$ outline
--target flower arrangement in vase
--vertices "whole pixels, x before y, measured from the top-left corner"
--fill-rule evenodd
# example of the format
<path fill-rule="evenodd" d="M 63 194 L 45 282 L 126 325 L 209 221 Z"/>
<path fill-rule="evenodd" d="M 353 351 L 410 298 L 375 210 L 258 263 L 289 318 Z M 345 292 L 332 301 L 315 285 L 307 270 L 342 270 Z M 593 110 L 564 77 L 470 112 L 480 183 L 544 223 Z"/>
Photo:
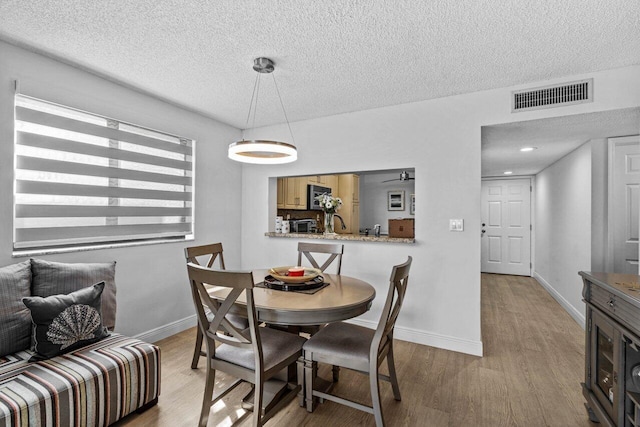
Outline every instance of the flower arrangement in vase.
<path fill-rule="evenodd" d="M 342 205 L 342 200 L 338 197 L 333 197 L 332 195 L 324 193 L 314 198 L 319 202 L 319 205 L 324 213 L 324 234 L 336 234 L 334 230 L 334 216 L 336 212 Z"/>

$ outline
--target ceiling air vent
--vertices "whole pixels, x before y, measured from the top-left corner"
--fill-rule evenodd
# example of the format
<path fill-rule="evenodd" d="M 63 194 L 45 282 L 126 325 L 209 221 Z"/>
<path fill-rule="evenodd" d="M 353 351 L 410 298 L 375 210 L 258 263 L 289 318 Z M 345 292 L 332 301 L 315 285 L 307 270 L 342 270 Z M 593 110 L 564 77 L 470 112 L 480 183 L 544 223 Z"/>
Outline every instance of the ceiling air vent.
<path fill-rule="evenodd" d="M 593 101 L 593 79 L 588 79 L 560 85 L 542 87 L 518 91 L 513 91 L 512 106 L 512 112 L 526 111 L 545 108 L 570 105 Z"/>

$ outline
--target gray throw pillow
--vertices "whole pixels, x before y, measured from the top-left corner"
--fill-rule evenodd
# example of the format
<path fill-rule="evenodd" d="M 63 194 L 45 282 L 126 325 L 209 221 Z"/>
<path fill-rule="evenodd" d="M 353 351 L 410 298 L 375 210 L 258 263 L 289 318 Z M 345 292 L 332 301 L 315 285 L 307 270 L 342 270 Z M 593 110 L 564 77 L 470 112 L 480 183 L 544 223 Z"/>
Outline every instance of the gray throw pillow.
<path fill-rule="evenodd" d="M 103 281 L 90 287 L 79 290 L 66 295 L 55 295 L 47 297 L 26 297 L 21 300 L 30 311 L 33 324 L 33 332 L 36 355 L 30 360 L 40 360 L 50 358 L 71 351 L 109 336 L 109 333 L 103 325 L 101 314 L 101 296 L 106 284 Z"/>
<path fill-rule="evenodd" d="M 115 262 L 103 263 L 66 263 L 54 262 L 37 259 L 31 259 L 32 275 L 32 296 L 48 297 L 52 295 L 65 294 L 90 286 L 101 281 L 105 282 L 105 287 L 102 297 L 102 313 L 104 325 L 110 330 L 115 329 L 116 312 Z"/>
<path fill-rule="evenodd" d="M 22 298 L 31 296 L 31 263 L 26 261 L 0 268 L 0 357 L 28 349 L 30 345 L 31 331 L 31 319 L 28 310 L 22 302 Z"/>

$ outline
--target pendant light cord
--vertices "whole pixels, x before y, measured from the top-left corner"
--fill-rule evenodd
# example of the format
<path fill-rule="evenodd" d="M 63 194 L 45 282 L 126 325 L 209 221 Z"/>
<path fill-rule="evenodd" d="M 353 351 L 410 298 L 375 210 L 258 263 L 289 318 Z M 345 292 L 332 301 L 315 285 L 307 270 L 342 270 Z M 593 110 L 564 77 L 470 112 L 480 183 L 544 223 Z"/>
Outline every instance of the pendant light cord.
<path fill-rule="evenodd" d="M 260 78 L 262 73 L 258 72 L 254 83 L 254 87 L 250 103 L 250 105 L 246 121 L 245 127 L 247 131 L 250 129 L 255 129 L 255 124 L 257 112 L 258 100 L 261 79 Z M 274 73 L 272 71 L 271 74 L 283 113 L 293 144 L 295 145 L 295 140 L 282 99 L 275 77 Z M 253 109 L 253 119 L 251 120 L 251 115 Z M 251 127 L 249 127 L 249 123 L 252 120 Z"/>
<path fill-rule="evenodd" d="M 247 131 L 249 128 L 249 123 L 251 115 L 251 113 L 254 103 L 254 98 L 256 102 L 255 104 L 253 120 L 254 126 L 255 124 L 255 112 L 257 108 L 257 91 L 259 87 L 259 80 L 260 74 L 258 73 L 257 72 L 255 81 L 249 109 L 246 121 L 245 128 Z"/>
<path fill-rule="evenodd" d="M 277 94 L 279 98 L 282 110 L 292 139 L 292 142 L 295 146 L 295 141 L 289 121 L 284 107 L 283 103 L 275 77 L 274 73 L 271 73 L 273 79 Z"/>

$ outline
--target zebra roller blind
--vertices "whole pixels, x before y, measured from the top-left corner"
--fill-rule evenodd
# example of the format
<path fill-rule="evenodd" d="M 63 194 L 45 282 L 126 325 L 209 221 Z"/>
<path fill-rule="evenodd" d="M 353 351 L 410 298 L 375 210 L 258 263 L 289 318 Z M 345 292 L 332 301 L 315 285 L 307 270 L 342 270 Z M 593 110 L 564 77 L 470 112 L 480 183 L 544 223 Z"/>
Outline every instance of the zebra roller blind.
<path fill-rule="evenodd" d="M 16 131 L 15 160 L 14 249 L 74 247 L 110 243 L 165 239 L 182 239 L 193 233 L 193 141 L 21 95 L 16 95 L 15 127 Z"/>

